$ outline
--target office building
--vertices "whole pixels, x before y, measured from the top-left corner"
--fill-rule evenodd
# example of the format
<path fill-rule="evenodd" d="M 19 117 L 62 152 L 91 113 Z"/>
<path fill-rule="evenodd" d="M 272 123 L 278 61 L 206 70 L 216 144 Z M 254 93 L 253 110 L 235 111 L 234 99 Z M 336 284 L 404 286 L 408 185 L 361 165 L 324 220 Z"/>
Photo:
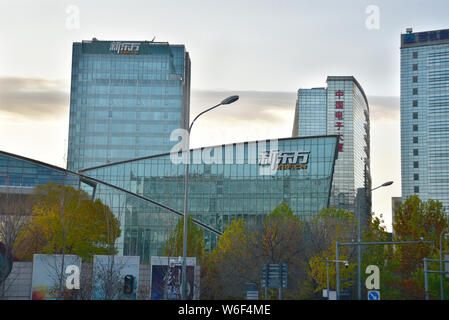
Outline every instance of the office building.
<path fill-rule="evenodd" d="M 441 201 L 447 212 L 449 208 L 449 29 L 432 31 L 415 32 L 410 27 L 405 34 L 401 34 L 401 93 L 400 102 L 401 134 L 401 163 L 402 197 L 404 202 L 410 195 L 417 195 L 423 200 L 432 199 Z"/>
<path fill-rule="evenodd" d="M 95 39 L 73 43 L 68 150 L 67 169 L 76 170 L 133 158 L 169 152 L 176 142 L 169 141 L 172 130 L 188 127 L 189 119 L 190 84 L 190 59 L 184 45 L 174 45 L 163 42 L 139 41 L 101 41 Z"/>
<path fill-rule="evenodd" d="M 331 187 L 337 151 L 337 135 L 249 142 L 191 150 L 192 161 L 189 173 L 189 212 L 204 232 L 207 251 L 214 248 L 219 237 L 233 219 L 244 218 L 249 225 L 260 224 L 273 209 L 284 201 L 290 206 L 295 216 L 299 216 L 304 221 L 309 221 L 329 205 Z M 81 188 L 90 194 L 93 199 L 99 199 L 109 206 L 121 223 L 121 234 L 117 241 L 118 254 L 123 255 L 139 255 L 142 261 L 149 262 L 151 256 L 162 255 L 162 249 L 183 214 L 185 164 L 176 161 L 176 153 L 149 156 L 90 168 L 75 172 L 44 164 L 37 161 L 10 154 L 0 152 L 0 188 L 9 182 L 18 188 L 30 188 L 52 181 Z"/>
<path fill-rule="evenodd" d="M 357 189 L 362 188 L 367 189 L 365 198 L 369 202 L 367 209 L 370 213 L 371 207 L 370 151 L 369 120 L 369 107 L 367 98 L 362 88 L 356 79 L 351 76 L 328 76 L 327 81 L 327 87 L 307 89 L 299 89 L 296 105 L 292 135 L 302 137 L 318 134 L 323 135 L 335 135 L 339 136 L 338 151 L 338 157 L 336 161 L 330 204 L 335 207 L 354 212 Z"/>

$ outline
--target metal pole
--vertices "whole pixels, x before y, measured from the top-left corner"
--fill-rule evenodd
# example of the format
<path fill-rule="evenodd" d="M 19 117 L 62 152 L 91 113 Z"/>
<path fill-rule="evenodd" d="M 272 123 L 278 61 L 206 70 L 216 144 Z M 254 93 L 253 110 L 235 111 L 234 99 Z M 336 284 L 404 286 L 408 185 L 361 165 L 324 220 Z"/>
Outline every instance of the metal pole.
<path fill-rule="evenodd" d="M 444 283 L 443 262 L 443 258 L 442 251 L 443 253 L 442 246 L 442 238 L 445 233 L 449 230 L 447 228 L 443 230 L 440 235 L 440 299 L 443 300 L 444 300 Z"/>
<path fill-rule="evenodd" d="M 326 263 L 327 275 L 327 293 L 328 301 L 330 297 L 329 296 L 329 291 L 330 287 L 329 282 L 329 261 L 330 260 L 326 259 Z"/>
<path fill-rule="evenodd" d="M 340 289 L 339 282 L 339 262 L 338 264 L 339 258 L 339 245 L 337 240 L 336 245 L 336 262 L 337 260 L 336 267 L 336 299 L 339 300 L 339 295 L 340 297 L 339 290 Z"/>
<path fill-rule="evenodd" d="M 358 190 L 357 195 L 356 202 L 356 206 L 358 223 L 357 242 L 358 266 L 358 279 L 357 283 L 358 291 L 358 300 L 361 300 L 361 248 L 360 244 L 361 240 L 361 215 L 360 200 L 361 202 L 360 195 L 360 190 Z"/>
<path fill-rule="evenodd" d="M 442 274 L 443 268 L 443 264 L 442 259 L 443 261 L 442 254 L 442 237 L 445 230 L 443 230 L 440 235 L 440 300 L 444 300 L 443 280 L 443 272 Z"/>
<path fill-rule="evenodd" d="M 428 300 L 429 300 L 428 284 L 427 267 L 427 260 L 428 259 L 424 258 L 424 269 L 425 285 L 425 299 Z"/>
<path fill-rule="evenodd" d="M 279 266 L 280 283 L 279 294 L 279 300 L 282 300 L 282 292 L 283 280 L 282 267 L 282 263 L 280 263 Z"/>
<path fill-rule="evenodd" d="M 190 151 L 190 134 L 191 126 L 188 131 L 187 144 L 185 172 L 185 184 L 184 207 L 184 229 L 183 248 L 183 252 L 182 275 L 182 300 L 187 300 L 186 275 L 186 268 L 187 246 L 187 218 L 188 212 L 187 214 L 188 198 L 188 179 L 189 173 Z"/>
<path fill-rule="evenodd" d="M 269 266 L 267 262 L 265 265 L 266 269 L 265 282 L 265 300 L 268 300 L 268 286 L 269 276 L 268 271 L 269 273 L 269 268 L 268 268 Z"/>

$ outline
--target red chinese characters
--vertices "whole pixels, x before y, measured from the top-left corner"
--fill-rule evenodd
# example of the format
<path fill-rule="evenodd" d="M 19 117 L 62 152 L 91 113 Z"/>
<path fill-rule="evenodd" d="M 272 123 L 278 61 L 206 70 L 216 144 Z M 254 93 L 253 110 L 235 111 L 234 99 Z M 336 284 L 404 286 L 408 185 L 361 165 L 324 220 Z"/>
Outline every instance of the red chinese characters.
<path fill-rule="evenodd" d="M 344 127 L 344 114 L 342 110 L 344 109 L 344 100 L 342 100 L 344 96 L 344 91 L 338 89 L 335 93 L 336 98 L 335 105 L 335 120 L 336 118 L 335 127 L 338 132 L 338 150 L 339 152 L 343 152 L 343 143 L 344 139 L 343 135 Z"/>

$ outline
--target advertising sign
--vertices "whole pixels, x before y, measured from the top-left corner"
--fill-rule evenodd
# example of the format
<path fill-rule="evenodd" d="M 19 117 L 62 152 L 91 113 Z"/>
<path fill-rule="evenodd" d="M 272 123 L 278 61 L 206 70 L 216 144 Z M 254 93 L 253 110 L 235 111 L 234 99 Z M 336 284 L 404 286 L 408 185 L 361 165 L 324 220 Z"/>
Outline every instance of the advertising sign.
<path fill-rule="evenodd" d="M 137 296 L 140 256 L 118 256 L 96 255 L 94 256 L 93 273 L 93 279 L 92 300 L 136 300 Z"/>
<path fill-rule="evenodd" d="M 80 283 L 72 284 L 71 279 L 74 275 L 79 277 L 79 272 L 81 268 L 81 258 L 75 255 L 56 255 L 34 254 L 33 259 L 33 272 L 32 277 L 31 300 L 53 300 L 60 299 L 61 293 L 62 291 L 62 299 L 67 300 L 73 299 L 77 292 L 76 289 Z M 75 282 L 79 282 L 77 278 Z"/>
<path fill-rule="evenodd" d="M 177 257 L 159 257 L 155 256 L 151 258 L 151 274 L 150 278 L 151 296 L 151 300 L 177 300 L 181 299 L 182 271 L 182 259 Z M 186 284 L 187 286 L 187 300 L 195 300 L 199 299 L 199 266 L 196 266 L 196 257 L 188 257 L 186 270 L 187 274 Z"/>

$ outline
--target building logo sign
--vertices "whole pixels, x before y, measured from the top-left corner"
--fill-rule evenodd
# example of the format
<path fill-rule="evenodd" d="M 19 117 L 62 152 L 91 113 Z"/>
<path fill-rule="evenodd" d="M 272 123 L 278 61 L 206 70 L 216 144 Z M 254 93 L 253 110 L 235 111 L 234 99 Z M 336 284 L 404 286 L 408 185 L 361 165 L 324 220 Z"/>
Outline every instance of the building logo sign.
<path fill-rule="evenodd" d="M 113 52 L 115 52 L 119 54 L 138 54 L 140 46 L 140 43 L 122 42 L 111 42 L 109 50 Z"/>
<path fill-rule="evenodd" d="M 269 151 L 263 151 L 259 153 L 258 164 L 262 166 L 269 165 L 272 170 L 287 170 L 289 169 L 294 170 L 307 169 L 309 159 L 309 155 L 310 151 L 287 151 L 271 150 Z"/>
<path fill-rule="evenodd" d="M 417 33 L 410 33 L 404 34 L 403 41 L 404 45 L 405 44 L 424 43 L 429 42 L 441 40 L 449 40 L 449 29 L 445 30 L 435 31 L 433 31 Z"/>
<path fill-rule="evenodd" d="M 338 132 L 337 131 L 338 139 L 338 150 L 339 152 L 343 152 L 343 146 L 344 138 L 343 134 L 344 128 L 344 91 L 342 90 L 337 90 L 335 93 L 336 98 L 335 105 L 335 111 L 334 115 L 335 119 L 335 127 Z"/>

